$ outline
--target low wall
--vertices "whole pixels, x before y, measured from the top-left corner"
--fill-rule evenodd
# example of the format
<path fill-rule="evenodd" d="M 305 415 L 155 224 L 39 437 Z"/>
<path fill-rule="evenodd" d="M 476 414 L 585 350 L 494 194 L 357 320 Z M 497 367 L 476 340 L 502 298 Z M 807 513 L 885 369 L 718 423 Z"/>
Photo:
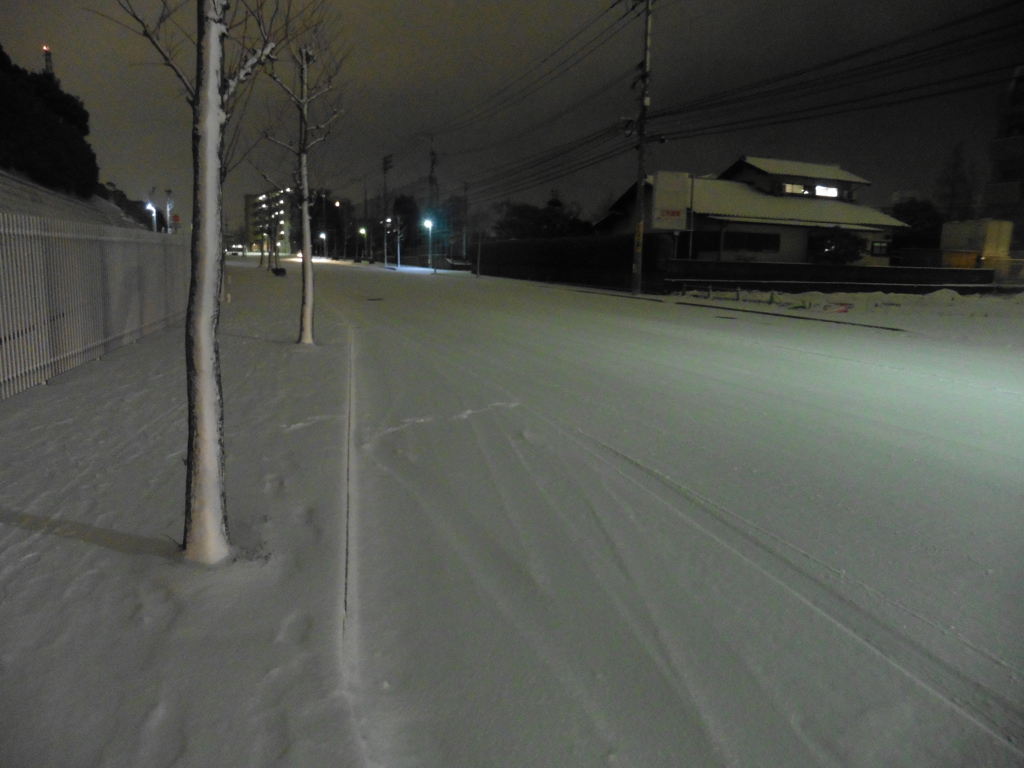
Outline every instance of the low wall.
<path fill-rule="evenodd" d="M 631 287 L 634 238 L 630 235 L 616 235 L 569 238 L 486 242 L 481 245 L 480 274 L 519 279 L 552 282 L 627 290 Z M 672 253 L 672 235 L 654 234 L 645 236 L 642 275 L 644 291 L 661 292 L 666 263 Z"/>
<path fill-rule="evenodd" d="M 654 234 L 645 237 L 643 269 L 643 291 L 653 293 L 663 293 L 691 288 L 719 287 L 793 292 L 810 291 L 859 291 L 926 292 L 948 287 L 964 292 L 983 292 L 995 289 L 996 270 L 947 268 L 721 261 L 673 259 L 672 235 Z M 626 290 L 631 287 L 633 237 L 628 235 L 575 238 L 489 242 L 482 244 L 481 273 L 486 275 Z"/>
<path fill-rule="evenodd" d="M 995 271 L 988 269 L 963 269 L 912 267 L 887 267 L 798 263 L 785 264 L 694 261 L 670 261 L 667 266 L 665 284 L 671 290 L 685 290 L 691 288 L 718 287 L 792 292 L 811 291 L 844 291 L 927 292 L 947 287 L 964 292 L 987 291 L 995 288 Z"/>

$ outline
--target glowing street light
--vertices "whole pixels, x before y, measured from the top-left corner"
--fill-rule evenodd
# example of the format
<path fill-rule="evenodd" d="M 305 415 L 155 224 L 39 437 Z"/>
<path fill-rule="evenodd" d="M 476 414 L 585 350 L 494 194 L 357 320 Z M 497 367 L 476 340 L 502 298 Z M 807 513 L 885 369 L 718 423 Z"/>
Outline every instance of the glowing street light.
<path fill-rule="evenodd" d="M 328 256 L 327 251 L 327 236 L 326 232 L 321 232 L 319 236 L 321 240 L 323 240 L 324 255 L 325 259 Z"/>
<path fill-rule="evenodd" d="M 423 221 L 423 225 L 428 231 L 428 263 L 433 269 L 436 275 L 436 267 L 434 266 L 432 252 L 432 231 L 434 224 L 430 218 Z"/>
<path fill-rule="evenodd" d="M 367 247 L 367 231 L 365 227 L 361 227 L 358 233 L 364 237 L 364 254 Z"/>
<path fill-rule="evenodd" d="M 151 202 L 146 204 L 146 210 L 150 211 L 152 216 L 152 221 L 153 231 L 157 233 L 157 211 L 154 205 Z"/>
<path fill-rule="evenodd" d="M 383 247 L 384 251 L 384 265 L 386 269 L 388 263 L 387 256 L 387 247 L 388 237 L 390 226 L 392 219 L 387 217 L 384 223 L 384 243 Z"/>

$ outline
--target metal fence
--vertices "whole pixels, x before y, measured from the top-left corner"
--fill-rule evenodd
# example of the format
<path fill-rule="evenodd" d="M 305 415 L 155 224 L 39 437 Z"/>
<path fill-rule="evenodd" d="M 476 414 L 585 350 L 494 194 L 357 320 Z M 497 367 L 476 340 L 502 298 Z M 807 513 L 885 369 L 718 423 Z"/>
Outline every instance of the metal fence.
<path fill-rule="evenodd" d="M 93 224 L 45 219 L 32 216 L 0 213 L 0 400 L 10 396 L 182 318 L 186 309 L 190 264 L 188 238 Z"/>

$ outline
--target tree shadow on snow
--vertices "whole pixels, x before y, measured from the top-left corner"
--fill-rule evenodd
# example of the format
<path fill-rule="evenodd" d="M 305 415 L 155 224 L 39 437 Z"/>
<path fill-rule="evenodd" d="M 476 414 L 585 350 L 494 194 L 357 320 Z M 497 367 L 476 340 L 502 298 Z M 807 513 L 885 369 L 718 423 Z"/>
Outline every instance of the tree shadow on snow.
<path fill-rule="evenodd" d="M 105 529 L 66 519 L 48 518 L 0 510 L 0 524 L 14 526 L 26 530 L 78 541 L 103 547 L 123 554 L 156 556 L 166 558 L 176 558 L 180 556 L 180 544 L 168 538 L 146 538 L 109 529 Z"/>

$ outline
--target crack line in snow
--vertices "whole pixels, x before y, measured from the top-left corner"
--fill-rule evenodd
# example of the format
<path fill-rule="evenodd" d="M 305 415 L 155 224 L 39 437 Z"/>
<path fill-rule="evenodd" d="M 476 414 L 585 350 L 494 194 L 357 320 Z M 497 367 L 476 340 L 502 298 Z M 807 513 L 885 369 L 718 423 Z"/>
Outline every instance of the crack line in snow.
<path fill-rule="evenodd" d="M 344 545 L 342 571 L 344 580 L 340 637 L 340 643 L 344 646 L 347 619 L 351 578 L 350 541 L 351 536 L 352 492 L 351 488 L 352 476 L 353 447 L 355 438 L 353 413 L 355 401 L 355 375 L 354 330 L 350 325 L 347 330 L 348 353 L 347 390 L 346 395 L 347 399 L 345 413 L 346 424 L 345 447 L 345 471 L 344 511 L 345 515 L 344 528 Z"/>

